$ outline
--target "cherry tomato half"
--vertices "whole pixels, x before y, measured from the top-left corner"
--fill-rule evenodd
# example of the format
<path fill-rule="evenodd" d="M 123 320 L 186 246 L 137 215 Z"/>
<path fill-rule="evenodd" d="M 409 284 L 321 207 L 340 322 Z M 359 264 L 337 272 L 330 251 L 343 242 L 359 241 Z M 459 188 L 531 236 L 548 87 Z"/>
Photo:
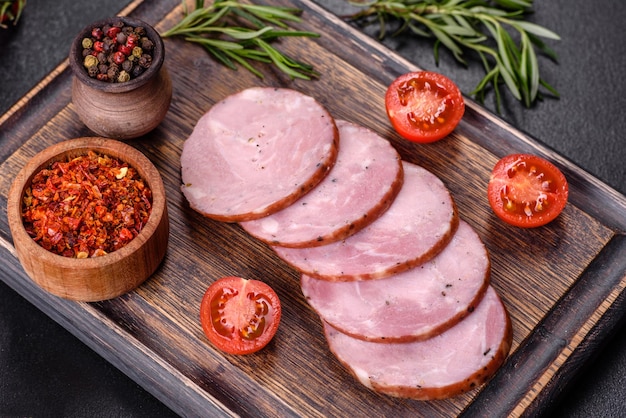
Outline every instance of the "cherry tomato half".
<path fill-rule="evenodd" d="M 274 336 L 279 326 L 281 315 L 281 306 L 278 296 L 270 286 L 263 282 L 256 280 L 248 280 L 238 277 L 227 276 L 220 279 L 210 285 L 202 299 L 200 311 L 200 319 L 204 332 L 211 343 L 221 350 L 231 354 L 248 354 L 256 352 L 266 346 Z"/>
<path fill-rule="evenodd" d="M 489 203 L 496 215 L 505 222 L 515 226 L 528 228 L 541 226 L 547 224 L 558 216 L 566 205 L 568 197 L 568 184 L 566 178 L 556 166 L 541 157 L 525 154 L 513 154 L 504 157 L 496 163 L 492 172 L 487 191 Z"/>
<path fill-rule="evenodd" d="M 465 106 L 463 96 L 455 83 L 443 75 L 434 72 L 424 71 L 403 74 L 392 82 L 386 93 L 385 100 L 387 114 L 392 125 L 399 135 L 411 141 L 422 143 L 430 143 L 443 138 L 452 132 L 458 124 L 464 114 Z"/>

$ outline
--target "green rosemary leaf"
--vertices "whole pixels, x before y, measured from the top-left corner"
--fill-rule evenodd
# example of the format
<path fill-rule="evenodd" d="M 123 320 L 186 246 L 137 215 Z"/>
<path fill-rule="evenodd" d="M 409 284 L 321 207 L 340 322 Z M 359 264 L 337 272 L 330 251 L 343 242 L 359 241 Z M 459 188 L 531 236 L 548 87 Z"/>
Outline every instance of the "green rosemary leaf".
<path fill-rule="evenodd" d="M 430 26 L 430 29 L 440 42 L 448 48 L 453 54 L 458 61 L 465 62 L 461 57 L 462 51 L 460 47 L 456 44 L 452 37 L 448 36 L 441 28 L 434 24 Z"/>
<path fill-rule="evenodd" d="M 225 41 L 217 39 L 207 38 L 196 36 L 190 36 L 185 38 L 188 41 L 196 43 L 203 45 L 209 45 L 212 47 L 217 48 L 221 50 L 232 50 L 243 49 L 244 47 L 237 43 L 229 41 Z"/>
<path fill-rule="evenodd" d="M 546 89 L 557 98 L 561 96 L 560 95 L 557 90 L 544 80 L 542 79 L 541 78 L 539 82 L 541 86 L 542 86 Z"/>
<path fill-rule="evenodd" d="M 526 50 L 524 55 L 528 57 L 527 58 L 530 84 L 530 102 L 526 105 L 530 107 L 530 103 L 534 101 L 538 94 L 539 88 L 539 67 L 537 57 L 535 52 L 528 37 L 524 35 L 523 42 L 523 51 Z"/>
<path fill-rule="evenodd" d="M 233 70 L 237 69 L 236 65 L 233 63 L 229 56 L 230 55 L 227 50 L 222 50 L 213 46 L 209 44 L 201 44 L 204 48 L 206 50 L 211 54 L 223 64 Z"/>
<path fill-rule="evenodd" d="M 524 9 L 524 10 L 528 9 L 532 7 L 532 0 L 495 0 L 496 3 L 501 6 L 508 9 Z"/>
<path fill-rule="evenodd" d="M 230 58 L 246 69 L 260 78 L 264 78 L 263 77 L 262 73 L 257 70 L 247 61 L 242 57 L 238 55 L 228 51 L 225 52 L 230 56 Z M 260 59 L 255 59 L 255 61 L 260 61 Z M 233 65 L 234 69 L 238 69 Z"/>
<path fill-rule="evenodd" d="M 497 66 L 499 73 L 502 77 L 506 85 L 516 99 L 520 101 L 522 100 L 521 94 L 519 89 L 519 85 L 515 81 L 511 70 L 505 67 L 500 59 L 497 59 Z"/>
<path fill-rule="evenodd" d="M 539 25 L 529 22 L 520 21 L 516 21 L 514 26 L 521 30 L 537 36 L 549 39 L 556 40 L 560 40 L 559 35 Z"/>
<path fill-rule="evenodd" d="M 259 39 L 257 42 L 260 47 L 267 52 L 268 55 L 274 64 L 285 73 L 294 78 L 299 78 L 308 80 L 311 78 L 299 71 L 294 70 L 291 65 L 293 62 L 289 60 L 282 54 L 272 47 L 267 43 Z"/>
<path fill-rule="evenodd" d="M 558 58 L 556 52 L 554 51 L 550 48 L 540 39 L 534 35 L 532 34 L 528 34 L 528 36 L 533 44 L 534 45 L 536 46 L 538 50 L 547 56 L 555 62 L 557 62 Z"/>
<path fill-rule="evenodd" d="M 244 4 L 242 8 L 254 14 L 260 18 L 268 21 L 273 20 L 279 23 L 281 19 L 299 23 L 300 19 L 298 16 L 301 12 L 301 10 L 296 8 L 277 7 L 267 6 L 260 6 L 249 4 Z M 287 28 L 287 25 L 283 26 Z"/>
<path fill-rule="evenodd" d="M 430 37 L 433 35 L 423 30 L 417 26 L 413 24 L 407 22 L 407 24 L 411 31 L 415 34 L 419 36 L 426 37 Z"/>

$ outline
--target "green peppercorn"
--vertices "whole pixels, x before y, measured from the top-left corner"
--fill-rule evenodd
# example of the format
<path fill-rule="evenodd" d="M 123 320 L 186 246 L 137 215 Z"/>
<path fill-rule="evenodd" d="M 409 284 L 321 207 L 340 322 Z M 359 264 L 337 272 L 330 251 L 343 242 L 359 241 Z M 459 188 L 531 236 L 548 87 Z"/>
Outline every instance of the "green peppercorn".
<path fill-rule="evenodd" d="M 93 43 L 92 39 L 88 38 L 83 38 L 82 43 L 82 47 L 86 49 L 92 48 L 93 44 Z"/>
<path fill-rule="evenodd" d="M 129 73 L 123 70 L 121 71 L 120 71 L 118 76 L 117 81 L 121 83 L 122 82 L 126 82 L 130 80 L 130 78 L 131 78 Z"/>
<path fill-rule="evenodd" d="M 93 67 L 98 65 L 98 59 L 92 55 L 87 55 L 84 60 L 84 66 L 87 68 Z"/>
<path fill-rule="evenodd" d="M 136 58 L 140 58 L 142 56 L 143 52 L 142 48 L 138 46 L 135 46 L 132 50 L 132 55 L 136 57 Z"/>

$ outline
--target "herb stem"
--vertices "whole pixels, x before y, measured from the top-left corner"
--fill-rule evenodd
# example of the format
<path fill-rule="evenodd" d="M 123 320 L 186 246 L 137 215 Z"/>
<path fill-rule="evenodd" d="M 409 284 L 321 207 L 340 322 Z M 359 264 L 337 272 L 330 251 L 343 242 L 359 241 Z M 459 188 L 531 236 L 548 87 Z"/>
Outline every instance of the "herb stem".
<path fill-rule="evenodd" d="M 232 0 L 217 0 L 205 7 L 203 1 L 197 0 L 193 11 L 188 11 L 183 0 L 184 17 L 174 26 L 161 34 L 164 38 L 178 36 L 183 37 L 186 41 L 199 44 L 223 64 L 232 69 L 237 69 L 237 63 L 259 77 L 263 77 L 262 73 L 253 67 L 253 62 L 270 63 L 292 78 L 309 79 L 318 75 L 311 65 L 297 61 L 270 45 L 271 42 L 284 37 L 319 37 L 316 32 L 289 30 L 289 22 L 300 22 L 300 10 L 295 8 L 255 5 Z"/>
<path fill-rule="evenodd" d="M 486 74 L 471 94 L 482 102 L 489 85 L 495 91 L 497 108 L 500 112 L 501 96 L 498 88 L 503 82 L 514 97 L 529 107 L 540 97 L 539 85 L 558 97 L 556 90 L 540 77 L 537 56 L 537 50 L 556 61 L 556 55 L 539 38 L 558 40 L 559 35 L 541 26 L 524 20 L 532 5 L 532 0 L 426 0 L 422 1 L 410 0 L 377 0 L 365 2 L 353 0 L 351 3 L 364 9 L 349 17 L 353 21 L 368 24 L 378 23 L 380 38 L 386 35 L 388 22 L 395 21 L 398 27 L 393 33 L 398 34 L 407 31 L 422 37 L 435 38 L 434 53 L 437 64 L 439 57 L 439 45 L 447 48 L 458 62 L 467 65 L 463 54 L 467 50 L 473 51 L 479 56 Z"/>

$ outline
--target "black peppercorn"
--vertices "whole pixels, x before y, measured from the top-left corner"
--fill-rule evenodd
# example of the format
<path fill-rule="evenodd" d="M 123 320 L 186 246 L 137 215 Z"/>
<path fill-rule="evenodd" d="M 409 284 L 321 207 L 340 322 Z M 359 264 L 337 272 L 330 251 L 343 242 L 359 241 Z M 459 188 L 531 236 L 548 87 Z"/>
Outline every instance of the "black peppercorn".
<path fill-rule="evenodd" d="M 145 69 L 149 68 L 152 62 L 152 56 L 148 54 L 144 54 L 139 58 L 138 62 L 139 66 L 143 67 Z"/>
<path fill-rule="evenodd" d="M 110 81 L 111 80 L 112 81 L 117 80 L 120 73 L 120 71 L 118 67 L 116 66 L 112 66 L 108 68 L 107 75 Z"/>
<path fill-rule="evenodd" d="M 154 45 L 152 41 L 148 38 L 146 37 L 142 37 L 140 41 L 140 45 L 143 50 L 146 51 L 152 51 L 154 47 Z"/>
<path fill-rule="evenodd" d="M 141 66 L 137 65 L 132 68 L 132 70 L 131 74 L 133 78 L 136 78 L 140 76 L 144 71 L 144 70 Z"/>
<path fill-rule="evenodd" d="M 133 63 L 129 60 L 125 60 L 122 64 L 122 69 L 127 72 L 130 74 L 133 68 Z"/>
<path fill-rule="evenodd" d="M 92 78 L 97 76 L 99 72 L 97 66 L 91 66 L 87 68 L 88 73 L 91 78 L 92 76 Z"/>

